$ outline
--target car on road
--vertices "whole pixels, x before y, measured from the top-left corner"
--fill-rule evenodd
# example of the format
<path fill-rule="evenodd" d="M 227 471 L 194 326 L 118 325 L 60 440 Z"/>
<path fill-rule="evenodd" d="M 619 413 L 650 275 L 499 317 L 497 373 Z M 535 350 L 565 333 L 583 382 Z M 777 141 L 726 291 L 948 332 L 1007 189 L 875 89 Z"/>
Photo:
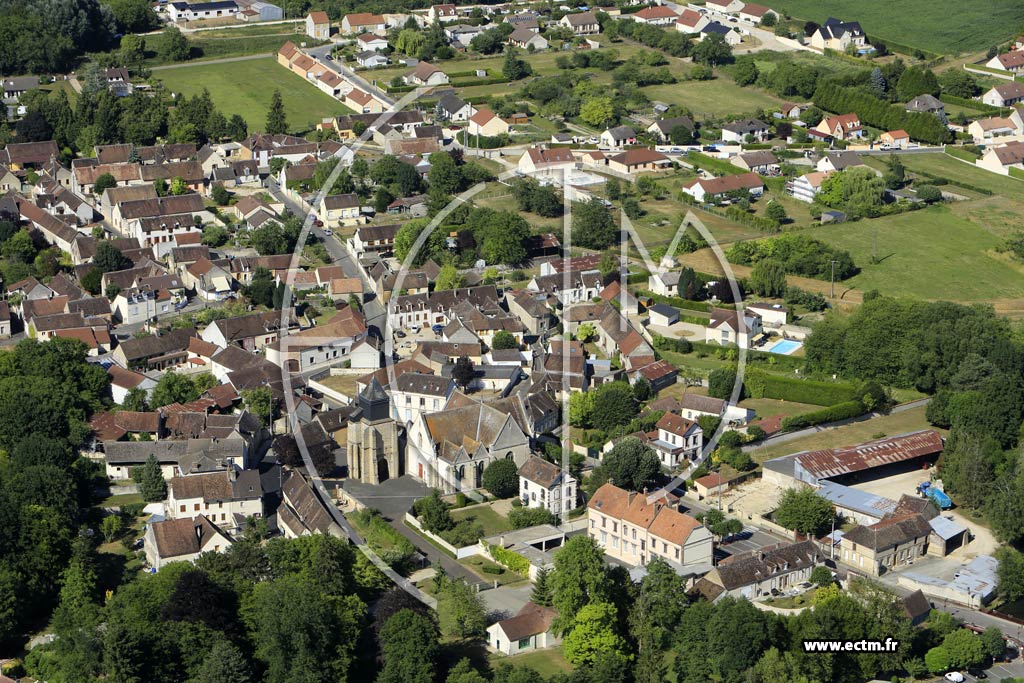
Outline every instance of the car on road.
<path fill-rule="evenodd" d="M 332 230 L 328 228 L 327 228 L 323 230 L 324 235 L 327 236 L 332 236 L 333 234 Z"/>
<path fill-rule="evenodd" d="M 944 679 L 953 683 L 962 683 L 965 681 L 965 677 L 961 673 L 953 671 L 955 672 L 949 672 L 945 674 Z"/>
<path fill-rule="evenodd" d="M 333 61 L 333 59 L 334 59 L 332 55 L 328 53 L 329 54 L 325 54 L 324 59 L 329 61 Z"/>
<path fill-rule="evenodd" d="M 444 326 L 440 324 L 434 324 L 436 325 L 432 325 L 431 329 L 435 334 L 439 335 L 443 332 L 444 328 Z"/>

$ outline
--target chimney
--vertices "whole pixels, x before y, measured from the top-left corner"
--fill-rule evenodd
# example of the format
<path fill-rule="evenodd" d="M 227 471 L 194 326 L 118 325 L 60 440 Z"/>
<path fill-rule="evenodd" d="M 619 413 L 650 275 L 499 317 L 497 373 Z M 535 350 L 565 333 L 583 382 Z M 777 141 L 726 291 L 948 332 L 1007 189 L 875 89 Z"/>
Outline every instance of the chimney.
<path fill-rule="evenodd" d="M 757 555 L 759 561 L 763 562 L 765 559 L 765 555 L 764 551 L 759 549 Z"/>

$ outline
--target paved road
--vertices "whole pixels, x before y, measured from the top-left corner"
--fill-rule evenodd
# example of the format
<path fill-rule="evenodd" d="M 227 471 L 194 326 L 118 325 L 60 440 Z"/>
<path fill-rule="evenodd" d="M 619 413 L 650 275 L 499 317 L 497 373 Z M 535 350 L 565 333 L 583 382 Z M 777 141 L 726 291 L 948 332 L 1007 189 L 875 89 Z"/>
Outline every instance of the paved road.
<path fill-rule="evenodd" d="M 769 437 L 762 441 L 742 447 L 744 451 L 749 452 L 767 446 L 772 446 L 789 442 L 813 434 L 822 432 L 832 428 L 854 423 L 861 422 L 883 416 L 883 413 L 870 413 L 859 417 L 847 419 L 815 426 L 792 432 L 788 432 Z M 895 406 L 888 414 L 894 414 L 926 405 L 932 399 L 923 398 Z"/>
<path fill-rule="evenodd" d="M 390 107 L 396 103 L 394 99 L 367 81 L 343 64 L 336 60 L 328 60 L 324 57 L 331 52 L 333 45 L 328 45 L 306 49 L 308 54 L 330 68 L 340 73 L 344 79 L 375 96 Z"/>

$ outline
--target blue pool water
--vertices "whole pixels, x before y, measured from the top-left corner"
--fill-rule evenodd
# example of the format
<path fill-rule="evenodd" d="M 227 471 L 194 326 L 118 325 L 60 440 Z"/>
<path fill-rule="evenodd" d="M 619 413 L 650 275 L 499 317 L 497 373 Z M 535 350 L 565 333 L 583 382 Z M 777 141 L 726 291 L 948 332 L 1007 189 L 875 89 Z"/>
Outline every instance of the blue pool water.
<path fill-rule="evenodd" d="M 768 352 L 784 355 L 791 354 L 802 347 L 802 342 L 791 340 L 780 340 L 765 350 Z"/>

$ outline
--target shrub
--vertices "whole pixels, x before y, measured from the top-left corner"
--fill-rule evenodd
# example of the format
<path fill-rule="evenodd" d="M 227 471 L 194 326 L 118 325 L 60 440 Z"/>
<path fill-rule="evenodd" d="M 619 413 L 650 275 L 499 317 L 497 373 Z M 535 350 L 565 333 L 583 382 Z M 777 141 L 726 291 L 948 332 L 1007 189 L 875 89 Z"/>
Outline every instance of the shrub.
<path fill-rule="evenodd" d="M 441 533 L 440 536 L 449 543 L 458 548 L 469 546 L 477 543 L 484 534 L 484 529 L 482 524 L 469 519 L 463 519 L 457 523 L 450 529 Z"/>
<path fill-rule="evenodd" d="M 488 551 L 494 561 L 523 576 L 528 578 L 530 563 L 526 558 L 514 552 L 497 545 L 487 544 Z"/>
<path fill-rule="evenodd" d="M 782 420 L 781 427 L 783 431 L 790 431 L 830 422 L 856 417 L 864 414 L 865 408 L 859 400 L 852 400 L 800 415 L 787 417 Z"/>
<path fill-rule="evenodd" d="M 484 471 L 482 477 L 482 483 L 485 489 L 498 498 L 507 498 L 517 495 L 519 488 L 518 469 L 513 460 L 502 459 L 491 462 Z"/>
<path fill-rule="evenodd" d="M 857 388 L 850 384 L 813 381 L 779 376 L 748 368 L 744 376 L 745 389 L 748 395 L 755 398 L 769 398 L 816 405 L 829 406 L 853 400 L 857 395 Z"/>
<path fill-rule="evenodd" d="M 545 524 L 557 524 L 558 520 L 556 516 L 545 508 L 535 508 L 519 507 L 510 511 L 508 515 L 508 519 L 514 529 L 518 529 Z"/>

